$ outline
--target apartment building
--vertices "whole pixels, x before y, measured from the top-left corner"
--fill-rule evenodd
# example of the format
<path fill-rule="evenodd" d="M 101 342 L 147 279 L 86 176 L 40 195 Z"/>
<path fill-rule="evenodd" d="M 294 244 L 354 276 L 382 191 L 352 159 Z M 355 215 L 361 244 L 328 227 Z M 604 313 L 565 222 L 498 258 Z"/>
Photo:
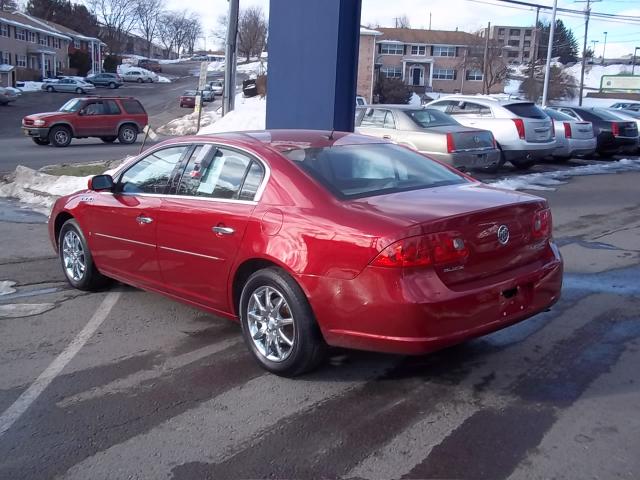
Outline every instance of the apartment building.
<path fill-rule="evenodd" d="M 376 37 L 381 36 L 382 32 L 361 27 L 360 31 L 358 71 L 357 78 L 357 89 L 358 95 L 364 97 L 368 103 L 372 103 L 374 82 L 375 82 Z"/>
<path fill-rule="evenodd" d="M 473 94 L 482 92 L 483 80 L 483 72 L 472 66 L 473 62 L 469 60 L 472 54 L 477 54 L 478 46 L 482 43 L 477 36 L 464 32 L 398 28 L 377 28 L 377 35 L 371 35 L 375 43 L 375 53 L 373 57 L 374 83 L 377 76 L 402 79 L 415 93 L 420 94 L 431 92 L 458 93 Z M 368 73 L 368 65 L 372 60 L 371 56 L 364 54 L 362 45 L 359 62 L 358 94 L 367 97 L 366 82 L 362 76 Z M 361 32 L 360 41 L 368 45 L 372 42 Z M 492 86 L 492 92 L 499 92 L 503 90 L 503 84 Z"/>
<path fill-rule="evenodd" d="M 536 56 L 535 48 L 538 32 L 536 28 L 532 27 L 508 26 L 493 26 L 489 32 L 489 38 L 496 41 L 500 45 L 504 47 L 504 53 L 507 63 L 512 64 L 518 64 L 531 62 Z M 486 33 L 486 29 L 481 31 L 480 36 L 485 37 Z"/>

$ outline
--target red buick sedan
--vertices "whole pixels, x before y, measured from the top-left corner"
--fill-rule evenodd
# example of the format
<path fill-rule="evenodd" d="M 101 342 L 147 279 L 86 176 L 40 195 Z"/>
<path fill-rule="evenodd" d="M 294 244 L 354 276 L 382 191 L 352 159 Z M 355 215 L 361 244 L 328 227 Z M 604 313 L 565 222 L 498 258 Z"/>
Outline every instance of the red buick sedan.
<path fill-rule="evenodd" d="M 103 286 L 109 278 L 161 293 L 218 315 L 239 320 L 247 346 L 263 368 L 281 375 L 295 375 L 312 369 L 322 358 L 326 345 L 409 354 L 422 354 L 506 327 L 549 308 L 559 298 L 562 282 L 562 260 L 551 234 L 551 214 L 544 198 L 493 188 L 406 148 L 374 138 L 347 133 L 315 131 L 267 131 L 241 134 L 189 137 L 162 142 L 121 167 L 115 174 L 92 177 L 88 189 L 57 200 L 49 222 L 50 235 L 68 281 L 76 288 L 90 290 Z"/>

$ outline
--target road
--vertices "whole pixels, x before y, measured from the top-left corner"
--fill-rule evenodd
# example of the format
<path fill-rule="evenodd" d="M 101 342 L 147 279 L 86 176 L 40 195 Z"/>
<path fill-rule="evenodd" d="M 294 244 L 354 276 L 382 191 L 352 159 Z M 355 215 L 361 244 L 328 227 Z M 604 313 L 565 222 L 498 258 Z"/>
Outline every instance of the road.
<path fill-rule="evenodd" d="M 154 294 L 119 285 L 91 295 L 69 289 L 49 246 L 43 217 L 16 213 L 0 220 L 0 280 L 16 281 L 16 293 L 0 296 L 0 428 L 10 405 L 27 406 L 0 438 L 0 477 L 14 480 L 39 478 L 90 479 L 326 478 L 631 479 L 640 478 L 640 398 L 638 374 L 640 356 L 640 198 L 637 193 L 640 173 L 575 177 L 555 191 L 540 191 L 551 203 L 556 236 L 566 263 L 562 300 L 549 311 L 503 331 L 427 356 L 414 358 L 333 349 L 330 361 L 315 373 L 290 381 L 260 371 L 242 344 L 238 326 Z M 51 366 L 60 353 L 78 345 L 78 334 L 91 325 L 96 330 L 57 376 Z M 41 381 L 23 395 L 39 376 Z"/>
<path fill-rule="evenodd" d="M 18 101 L 0 109 L 0 135 L 2 150 L 0 157 L 0 173 L 12 172 L 18 164 L 37 169 L 46 165 L 66 163 L 66 164 L 119 159 L 129 155 L 136 155 L 140 150 L 142 137 L 134 145 L 104 144 L 98 139 L 73 140 L 71 146 L 63 149 L 47 146 L 37 146 L 21 133 L 21 121 L 24 116 L 38 112 L 55 111 L 69 99 L 79 95 L 63 93 L 29 92 L 22 95 Z M 140 100 L 149 114 L 149 123 L 152 128 L 158 128 L 173 119 L 189 113 L 189 109 L 179 107 L 178 98 L 185 90 L 196 88 L 198 80 L 194 75 L 198 67 L 199 62 L 186 62 L 184 63 L 163 65 L 163 75 L 170 75 L 173 79 L 172 83 L 138 84 L 127 84 L 115 91 L 99 88 L 95 93 L 102 95 L 134 96 Z M 221 103 L 218 96 L 217 104 Z"/>

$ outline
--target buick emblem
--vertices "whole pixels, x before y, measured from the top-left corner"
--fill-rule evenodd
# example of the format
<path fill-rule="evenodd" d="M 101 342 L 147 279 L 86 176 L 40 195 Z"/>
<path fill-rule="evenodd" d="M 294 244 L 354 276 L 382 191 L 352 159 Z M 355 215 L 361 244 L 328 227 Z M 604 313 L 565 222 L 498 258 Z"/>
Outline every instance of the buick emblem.
<path fill-rule="evenodd" d="M 480 143 L 480 137 L 476 135 L 476 136 L 473 137 L 473 139 L 476 144 Z"/>
<path fill-rule="evenodd" d="M 508 243 L 510 234 L 508 227 L 505 225 L 501 225 L 498 229 L 497 233 L 497 237 L 500 244 L 505 245 Z"/>

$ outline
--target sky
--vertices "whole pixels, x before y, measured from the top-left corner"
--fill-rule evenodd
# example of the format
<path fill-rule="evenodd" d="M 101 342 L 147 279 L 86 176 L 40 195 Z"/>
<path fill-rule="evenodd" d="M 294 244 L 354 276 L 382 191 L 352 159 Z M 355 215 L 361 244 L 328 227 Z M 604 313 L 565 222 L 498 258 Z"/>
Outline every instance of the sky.
<path fill-rule="evenodd" d="M 474 32 L 486 26 L 489 21 L 495 25 L 499 24 L 521 26 L 532 26 L 535 21 L 535 10 L 524 7 L 517 7 L 494 0 L 362 0 L 362 25 L 372 24 L 387 27 L 394 27 L 394 18 L 407 14 L 413 28 L 429 28 L 429 13 L 431 13 L 431 29 L 452 30 L 458 28 L 463 31 Z M 592 40 L 598 41 L 595 45 L 596 56 L 601 56 L 605 38 L 604 32 L 608 32 L 606 46 L 606 58 L 617 57 L 624 54 L 633 53 L 634 47 L 640 47 L 640 21 L 633 24 L 593 19 L 589 23 L 588 46 L 593 47 Z M 186 9 L 194 11 L 200 15 L 209 48 L 218 42 L 212 35 L 212 31 L 217 28 L 217 18 L 226 12 L 228 7 L 227 0 L 168 0 L 168 8 L 177 10 Z M 640 17 L 640 0 L 603 0 L 592 4 L 592 11 L 627 15 Z M 559 13 L 558 17 L 575 33 L 581 51 L 584 37 L 584 17 Z M 240 0 L 240 7 L 261 6 L 268 15 L 269 0 Z M 580 10 L 584 9 L 585 3 L 568 0 L 558 0 L 558 7 Z M 552 0 L 526 0 L 532 3 L 552 6 Z M 541 11 L 541 19 L 549 20 L 551 15 Z M 200 39 L 200 46 L 204 46 L 204 39 Z"/>

